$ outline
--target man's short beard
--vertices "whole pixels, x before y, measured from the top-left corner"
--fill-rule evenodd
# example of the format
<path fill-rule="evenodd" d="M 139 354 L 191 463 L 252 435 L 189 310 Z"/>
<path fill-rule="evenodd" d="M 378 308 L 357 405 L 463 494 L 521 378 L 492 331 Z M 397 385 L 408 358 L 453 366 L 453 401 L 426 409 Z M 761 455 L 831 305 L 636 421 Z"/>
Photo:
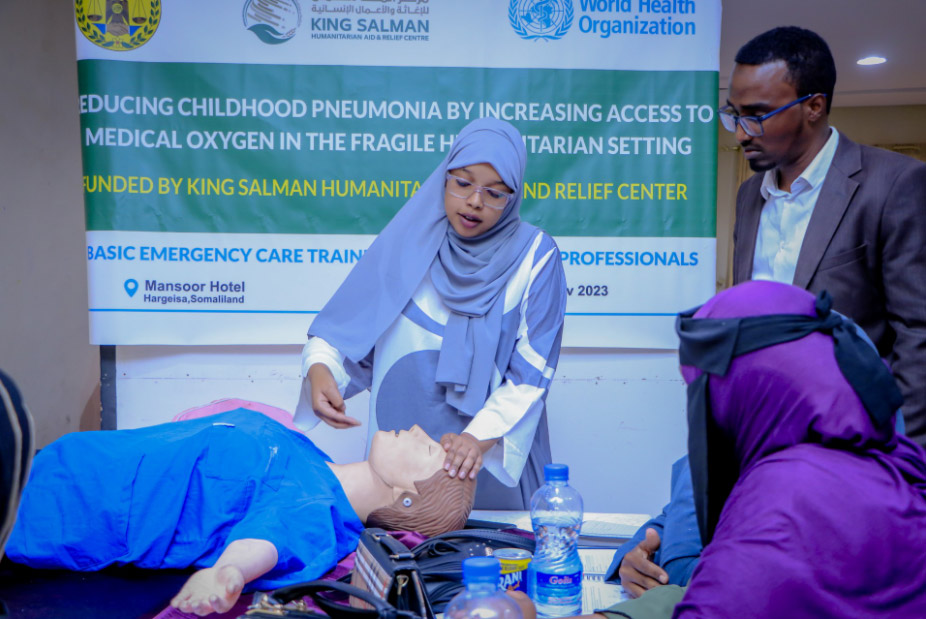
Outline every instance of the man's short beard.
<path fill-rule="evenodd" d="M 777 166 L 771 162 L 763 162 L 751 159 L 747 160 L 750 168 L 754 172 L 765 172 L 773 169 Z"/>

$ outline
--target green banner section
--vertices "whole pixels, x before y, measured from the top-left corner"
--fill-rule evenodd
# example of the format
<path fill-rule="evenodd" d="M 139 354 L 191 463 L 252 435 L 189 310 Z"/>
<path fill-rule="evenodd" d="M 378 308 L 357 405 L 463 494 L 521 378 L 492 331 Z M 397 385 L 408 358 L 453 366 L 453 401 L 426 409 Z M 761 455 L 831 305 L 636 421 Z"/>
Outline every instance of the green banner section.
<path fill-rule="evenodd" d="M 455 133 L 474 117 L 495 116 L 511 121 L 525 136 L 529 162 L 521 217 L 557 236 L 708 237 L 715 235 L 717 72 L 628 72 L 585 70 L 236 65 L 232 64 L 142 63 L 84 60 L 78 62 L 87 229 L 186 232 L 376 234 L 445 155 Z"/>

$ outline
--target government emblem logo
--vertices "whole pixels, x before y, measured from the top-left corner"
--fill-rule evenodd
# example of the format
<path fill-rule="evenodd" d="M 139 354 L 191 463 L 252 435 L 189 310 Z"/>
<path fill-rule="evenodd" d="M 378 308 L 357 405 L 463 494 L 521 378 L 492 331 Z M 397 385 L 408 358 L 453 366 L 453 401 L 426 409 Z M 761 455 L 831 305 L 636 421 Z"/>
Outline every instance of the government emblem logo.
<path fill-rule="evenodd" d="M 84 36 L 93 43 L 105 49 L 116 51 L 126 51 L 135 49 L 145 44 L 151 39 L 158 27 L 161 15 L 161 0 L 75 0 L 75 11 L 77 23 Z"/>
<path fill-rule="evenodd" d="M 568 32 L 573 20 L 574 12 L 572 0 L 510 0 L 508 14 L 510 23 L 515 32 L 524 39 L 531 40 L 541 39 L 550 40 L 559 39 Z"/>
<path fill-rule="evenodd" d="M 301 9 L 296 0 L 246 0 L 243 10 L 243 19 L 246 28 L 253 33 L 263 42 L 269 44 L 281 44 L 292 38 L 301 24 Z"/>

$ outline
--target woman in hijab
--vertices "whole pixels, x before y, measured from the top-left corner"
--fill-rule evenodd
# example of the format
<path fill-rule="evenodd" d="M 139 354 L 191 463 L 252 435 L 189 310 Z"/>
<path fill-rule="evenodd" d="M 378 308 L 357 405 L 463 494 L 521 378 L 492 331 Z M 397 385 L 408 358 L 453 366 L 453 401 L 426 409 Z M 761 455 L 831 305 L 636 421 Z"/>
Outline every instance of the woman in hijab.
<path fill-rule="evenodd" d="M 898 388 L 877 353 L 857 335 L 855 324 L 830 310 L 830 298 L 824 291 L 817 299 L 804 290 L 777 282 L 751 281 L 720 293 L 695 312 L 681 315 L 678 322 L 681 367 L 689 390 L 689 452 L 697 515 L 705 549 L 674 617 L 926 617 L 926 454 L 913 442 L 895 433 L 895 412 L 902 401 Z"/>
<path fill-rule="evenodd" d="M 445 158 L 380 234 L 312 324 L 303 354 L 303 388 L 294 423 L 309 428 L 320 418 L 338 429 L 361 424 L 347 415 L 344 400 L 364 389 L 371 390 L 369 437 L 379 430 L 393 430 L 418 424 L 447 450 L 444 468 L 450 476 L 478 478 L 476 508 L 527 509 L 532 492 L 543 483 L 542 468 L 551 460 L 545 410 L 545 397 L 558 360 L 566 301 L 565 282 L 559 251 L 551 237 L 519 218 L 527 153 L 520 133 L 507 122 L 486 118 L 471 122 L 459 133 Z"/>

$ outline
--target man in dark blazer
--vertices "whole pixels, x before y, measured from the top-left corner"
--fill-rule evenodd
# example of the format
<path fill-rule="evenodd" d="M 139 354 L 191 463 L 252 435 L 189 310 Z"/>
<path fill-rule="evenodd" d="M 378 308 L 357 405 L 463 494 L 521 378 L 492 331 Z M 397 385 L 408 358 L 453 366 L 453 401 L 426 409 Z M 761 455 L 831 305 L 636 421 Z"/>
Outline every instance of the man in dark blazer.
<path fill-rule="evenodd" d="M 852 319 L 865 330 L 890 365 L 905 398 L 903 408 L 907 435 L 926 447 L 926 165 L 902 155 L 854 143 L 827 124 L 836 76 L 832 56 L 825 42 L 813 32 L 789 26 L 764 33 L 743 46 L 737 54 L 726 107 L 721 110 L 721 123 L 735 134 L 753 171 L 760 172 L 743 183 L 737 196 L 733 267 L 734 284 L 751 279 L 772 279 L 789 282 L 813 292 L 828 290 L 834 298 L 834 308 Z"/>

